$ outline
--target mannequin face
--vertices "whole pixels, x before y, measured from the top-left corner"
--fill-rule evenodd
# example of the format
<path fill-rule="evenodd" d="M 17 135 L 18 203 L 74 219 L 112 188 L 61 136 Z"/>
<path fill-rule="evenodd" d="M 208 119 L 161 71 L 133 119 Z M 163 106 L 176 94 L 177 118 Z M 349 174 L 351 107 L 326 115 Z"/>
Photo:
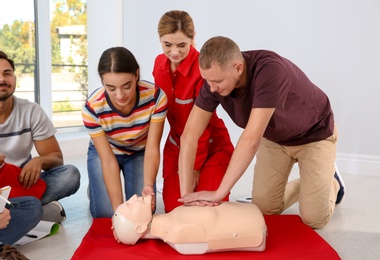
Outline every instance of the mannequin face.
<path fill-rule="evenodd" d="M 117 210 L 119 213 L 132 222 L 136 224 L 147 223 L 151 221 L 152 217 L 151 206 L 152 197 L 153 196 L 149 195 L 145 197 L 134 195 L 130 199 L 119 206 Z"/>
<path fill-rule="evenodd" d="M 151 195 L 144 197 L 140 197 L 134 194 L 130 199 L 119 206 L 116 210 L 114 215 L 112 219 L 115 234 L 121 243 L 133 245 L 141 238 L 147 230 L 148 226 L 152 219 L 151 203 L 152 199 Z"/>

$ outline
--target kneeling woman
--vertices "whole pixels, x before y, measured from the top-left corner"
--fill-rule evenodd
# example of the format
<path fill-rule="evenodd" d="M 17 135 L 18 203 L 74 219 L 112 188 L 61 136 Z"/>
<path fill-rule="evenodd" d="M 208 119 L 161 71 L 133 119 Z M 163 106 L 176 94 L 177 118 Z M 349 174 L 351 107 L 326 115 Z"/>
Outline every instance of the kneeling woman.
<path fill-rule="evenodd" d="M 87 164 L 89 183 L 90 213 L 94 218 L 111 217 L 116 209 L 123 201 L 123 191 L 120 170 L 123 172 L 125 196 L 127 200 L 134 194 L 155 195 L 155 182 L 160 161 L 160 142 L 162 135 L 167 106 L 167 98 L 164 92 L 153 84 L 139 79 L 139 66 L 133 54 L 124 47 L 114 47 L 103 52 L 98 65 L 98 72 L 103 86 L 95 90 L 88 98 L 83 108 L 82 114 L 85 127 L 88 129 L 91 139 L 88 150 Z M 155 207 L 155 201 L 152 201 L 152 211 Z"/>

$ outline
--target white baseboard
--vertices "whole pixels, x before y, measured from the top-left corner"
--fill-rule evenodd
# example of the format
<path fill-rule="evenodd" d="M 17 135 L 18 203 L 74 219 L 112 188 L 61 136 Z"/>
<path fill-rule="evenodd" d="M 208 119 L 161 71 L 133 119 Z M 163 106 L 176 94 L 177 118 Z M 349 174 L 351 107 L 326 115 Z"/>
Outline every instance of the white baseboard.
<path fill-rule="evenodd" d="M 380 157 L 378 156 L 363 155 L 355 154 L 345 154 L 341 153 L 337 154 L 336 163 L 340 172 L 345 173 L 354 174 L 367 175 L 376 176 L 380 177 Z M 295 164 L 293 168 L 298 169 L 298 164 Z"/>
<path fill-rule="evenodd" d="M 378 156 L 363 155 L 355 154 L 337 154 L 337 164 L 340 172 L 354 174 L 358 174 L 376 176 L 380 176 L 380 157 Z"/>

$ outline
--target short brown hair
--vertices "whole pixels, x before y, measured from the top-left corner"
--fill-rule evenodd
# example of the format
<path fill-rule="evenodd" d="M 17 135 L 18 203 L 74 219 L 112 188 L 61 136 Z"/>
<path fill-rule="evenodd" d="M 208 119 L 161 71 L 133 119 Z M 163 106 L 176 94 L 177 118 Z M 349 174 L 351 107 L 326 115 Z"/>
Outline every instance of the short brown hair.
<path fill-rule="evenodd" d="M 239 46 L 235 42 L 230 39 L 226 37 L 221 36 L 217 36 L 211 38 L 205 42 L 200 51 L 199 60 L 200 67 L 203 69 L 210 69 L 213 63 L 216 63 L 219 67 L 224 68 L 232 61 L 237 59 L 242 60 L 243 58 Z"/>
<path fill-rule="evenodd" d="M 159 37 L 161 37 L 167 34 L 176 33 L 174 32 L 180 31 L 185 34 L 185 35 L 191 39 L 194 39 L 195 34 L 193 21 L 191 17 L 186 11 L 176 10 L 172 10 L 167 12 L 163 15 L 159 21 L 158 26 L 158 31 Z"/>
<path fill-rule="evenodd" d="M 4 59 L 7 60 L 10 64 L 13 70 L 14 72 L 15 70 L 15 68 L 14 61 L 8 57 L 8 56 L 5 52 L 1 51 L 0 52 L 0 59 Z"/>

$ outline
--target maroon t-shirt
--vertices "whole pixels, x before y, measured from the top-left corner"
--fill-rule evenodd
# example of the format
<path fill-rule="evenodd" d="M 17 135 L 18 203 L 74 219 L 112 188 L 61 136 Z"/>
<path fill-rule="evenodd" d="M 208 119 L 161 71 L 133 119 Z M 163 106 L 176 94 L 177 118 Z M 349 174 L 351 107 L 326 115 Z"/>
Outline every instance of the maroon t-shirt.
<path fill-rule="evenodd" d="M 247 68 L 247 85 L 244 90 L 243 94 L 236 98 L 232 97 L 231 95 L 224 97 L 210 91 L 210 87 L 205 80 L 200 93 L 195 103 L 200 108 L 210 112 L 214 111 L 220 103 L 234 122 L 240 127 L 245 128 L 247 124 L 250 114 L 252 108 L 275 108 L 275 111 L 271 118 L 264 134 L 265 138 L 282 145 L 300 145 L 322 140 L 332 135 L 334 127 L 334 118 L 328 97 L 324 92 L 311 82 L 305 74 L 294 64 L 285 58 L 271 51 L 261 50 L 256 51 L 248 51 L 242 52 Z"/>

